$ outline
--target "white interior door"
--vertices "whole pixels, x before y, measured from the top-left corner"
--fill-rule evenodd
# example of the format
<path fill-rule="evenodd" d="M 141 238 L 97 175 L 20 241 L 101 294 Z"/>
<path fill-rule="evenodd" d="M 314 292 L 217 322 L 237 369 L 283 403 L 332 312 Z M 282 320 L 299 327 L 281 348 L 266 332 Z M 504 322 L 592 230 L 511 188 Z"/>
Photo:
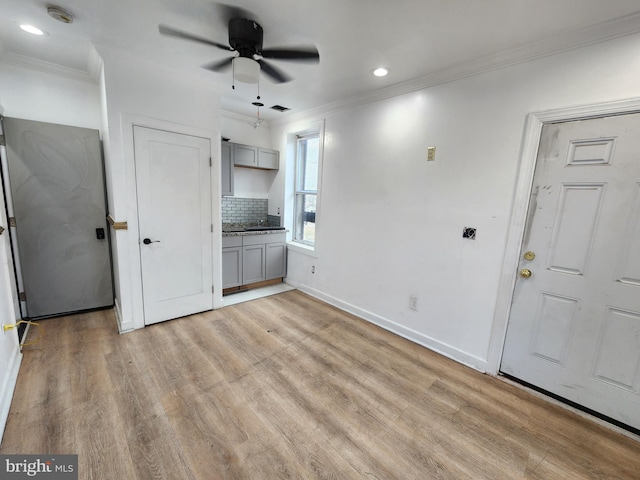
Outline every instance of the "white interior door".
<path fill-rule="evenodd" d="M 210 139 L 135 126 L 134 131 L 134 142 L 139 221 L 139 231 L 145 324 L 150 324 L 212 309 L 212 223 L 210 165 Z"/>
<path fill-rule="evenodd" d="M 528 216 L 528 221 L 521 252 L 520 275 L 515 287 L 501 366 L 501 371 L 637 429 L 640 428 L 640 114 L 545 125 L 542 131 Z M 531 277 L 522 276 L 523 269 L 531 272 Z"/>

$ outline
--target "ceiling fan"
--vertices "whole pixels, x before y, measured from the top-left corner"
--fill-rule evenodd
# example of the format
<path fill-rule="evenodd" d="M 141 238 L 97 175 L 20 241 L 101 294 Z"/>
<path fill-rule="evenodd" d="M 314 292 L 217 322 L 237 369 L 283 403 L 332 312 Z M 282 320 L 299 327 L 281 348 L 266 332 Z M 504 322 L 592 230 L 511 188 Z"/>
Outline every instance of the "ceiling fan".
<path fill-rule="evenodd" d="M 284 83 L 292 80 L 289 76 L 264 59 L 310 62 L 319 63 L 319 53 L 315 47 L 278 49 L 263 49 L 263 29 L 257 21 L 253 20 L 255 16 L 249 12 L 238 7 L 223 5 L 219 5 L 222 11 L 223 16 L 228 22 L 228 45 L 211 40 L 165 25 L 159 25 L 159 32 L 164 35 L 196 42 L 216 47 L 229 52 L 234 52 L 234 56 L 202 66 L 203 68 L 217 72 L 225 70 L 231 65 L 234 70 L 234 79 L 246 83 L 257 83 L 260 70 L 277 83 Z"/>

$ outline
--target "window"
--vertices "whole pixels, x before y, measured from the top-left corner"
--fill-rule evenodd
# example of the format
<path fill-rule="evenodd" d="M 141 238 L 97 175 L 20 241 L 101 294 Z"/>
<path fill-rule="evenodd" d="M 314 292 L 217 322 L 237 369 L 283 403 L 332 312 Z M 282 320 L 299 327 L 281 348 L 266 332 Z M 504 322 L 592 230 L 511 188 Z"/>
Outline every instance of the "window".
<path fill-rule="evenodd" d="M 294 241 L 313 246 L 315 245 L 316 225 L 316 208 L 318 189 L 320 146 L 320 137 L 317 133 L 297 137 L 296 172 L 295 197 L 295 212 Z"/>

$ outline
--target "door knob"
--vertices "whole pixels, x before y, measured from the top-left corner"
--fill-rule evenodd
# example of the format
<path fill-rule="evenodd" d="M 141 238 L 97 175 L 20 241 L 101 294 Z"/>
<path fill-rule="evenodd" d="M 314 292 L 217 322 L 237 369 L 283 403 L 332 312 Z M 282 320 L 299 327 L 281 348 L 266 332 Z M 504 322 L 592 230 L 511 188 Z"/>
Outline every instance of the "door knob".
<path fill-rule="evenodd" d="M 529 278 L 533 275 L 532 274 L 531 270 L 525 268 L 520 271 L 520 276 L 524 278 Z"/>
<path fill-rule="evenodd" d="M 152 243 L 158 243 L 161 242 L 156 240 L 154 241 L 150 240 L 152 239 L 146 238 L 142 240 L 145 245 L 148 245 Z"/>

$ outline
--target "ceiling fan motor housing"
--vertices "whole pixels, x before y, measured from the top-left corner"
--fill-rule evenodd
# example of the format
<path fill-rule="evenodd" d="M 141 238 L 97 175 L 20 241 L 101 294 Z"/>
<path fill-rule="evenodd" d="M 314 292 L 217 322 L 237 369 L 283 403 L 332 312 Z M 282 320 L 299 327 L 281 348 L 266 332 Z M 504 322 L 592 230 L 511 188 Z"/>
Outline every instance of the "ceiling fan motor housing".
<path fill-rule="evenodd" d="M 245 57 L 252 58 L 254 54 L 258 54 L 262 51 L 263 33 L 263 29 L 258 23 L 250 19 L 238 18 L 232 18 L 229 22 L 228 26 L 229 32 L 229 45 L 238 52 L 241 57 Z"/>

